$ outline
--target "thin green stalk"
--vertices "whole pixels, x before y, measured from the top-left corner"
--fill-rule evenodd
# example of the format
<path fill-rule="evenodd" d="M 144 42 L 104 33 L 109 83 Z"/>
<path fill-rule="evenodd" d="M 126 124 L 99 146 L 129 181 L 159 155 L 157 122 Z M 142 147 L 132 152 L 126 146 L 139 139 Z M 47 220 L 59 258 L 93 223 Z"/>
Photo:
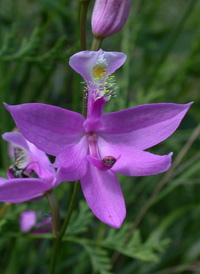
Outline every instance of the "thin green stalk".
<path fill-rule="evenodd" d="M 9 203 L 4 203 L 2 208 L 0 210 L 0 219 L 3 217 L 10 205 Z"/>
<path fill-rule="evenodd" d="M 76 74 L 73 75 L 73 81 L 72 85 L 73 89 L 72 96 L 72 107 L 73 111 L 78 111 L 80 103 L 80 75 L 76 73 Z M 75 28 L 75 41 L 77 41 L 79 40 L 80 24 L 80 15 L 79 17 L 80 13 L 81 4 L 78 0 L 76 8 L 76 23 L 77 21 Z"/>
<path fill-rule="evenodd" d="M 69 207 L 65 220 L 59 233 L 55 239 L 54 242 L 52 252 L 52 258 L 50 268 L 50 274 L 53 274 L 55 270 L 56 260 L 58 252 L 58 248 L 61 241 L 64 235 L 69 223 L 75 205 L 78 192 L 80 186 L 80 182 L 78 180 L 75 184 L 72 196 Z"/>
<path fill-rule="evenodd" d="M 69 207 L 67 214 L 67 215 L 64 222 L 62 227 L 58 236 L 58 240 L 59 239 L 61 240 L 64 235 L 69 223 L 73 210 L 75 205 L 78 192 L 80 185 L 80 181 L 76 181 L 75 184 L 72 196 Z"/>
<path fill-rule="evenodd" d="M 189 16 L 193 10 L 197 1 L 198 0 L 191 0 L 188 5 L 183 15 L 180 19 L 178 23 L 171 34 L 171 36 L 170 36 L 167 44 L 161 56 L 154 69 L 149 81 L 146 86 L 146 92 L 151 88 L 154 82 L 157 78 L 159 71 L 163 65 L 169 54 L 181 31 L 183 27 Z"/>
<path fill-rule="evenodd" d="M 90 2 L 90 0 L 82 0 L 80 1 L 81 3 L 81 14 L 80 19 L 81 17 L 80 24 L 80 40 L 81 50 L 86 50 L 86 23 L 88 7 Z"/>
<path fill-rule="evenodd" d="M 91 51 L 98 51 L 100 49 L 103 39 L 104 38 L 98 37 L 94 37 L 92 44 Z"/>
<path fill-rule="evenodd" d="M 46 195 L 47 198 L 51 209 L 52 220 L 53 230 L 53 235 L 55 239 L 59 233 L 60 229 L 60 219 L 59 206 L 56 198 L 54 193 L 52 192 L 54 191 L 49 191 L 51 192 L 47 192 Z"/>

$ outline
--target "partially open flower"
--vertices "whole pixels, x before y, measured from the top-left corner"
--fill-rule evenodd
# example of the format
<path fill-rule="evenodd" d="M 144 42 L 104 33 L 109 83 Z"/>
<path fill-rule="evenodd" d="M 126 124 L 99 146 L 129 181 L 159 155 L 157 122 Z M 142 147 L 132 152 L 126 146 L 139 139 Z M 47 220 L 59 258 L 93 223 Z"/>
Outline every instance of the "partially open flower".
<path fill-rule="evenodd" d="M 46 192 L 52 189 L 57 186 L 56 175 L 55 171 L 51 163 L 45 153 L 40 150 L 34 145 L 25 139 L 21 133 L 17 132 L 10 132 L 2 134 L 3 139 L 7 141 L 11 144 L 9 151 L 10 155 L 14 157 L 14 164 L 9 167 L 7 173 L 8 179 L 4 178 L 0 178 L 0 201 L 3 202 L 16 203 L 20 203 L 25 201 L 29 201 L 33 199 L 37 199 L 45 195 Z"/>
<path fill-rule="evenodd" d="M 38 233 L 43 233 L 48 232 L 52 230 L 52 226 L 51 224 L 52 218 L 51 216 L 44 218 L 43 217 L 41 213 L 42 212 L 36 212 L 32 210 L 27 210 L 23 212 L 22 212 L 19 217 L 20 226 L 20 230 L 25 233 L 27 232 Z"/>
<path fill-rule="evenodd" d="M 129 0 L 96 0 L 95 3 L 92 16 L 92 31 L 95 37 L 102 37 L 100 38 L 106 37 L 115 33 L 119 31 L 123 26 L 125 24 L 129 14 L 130 6 L 131 1 Z"/>

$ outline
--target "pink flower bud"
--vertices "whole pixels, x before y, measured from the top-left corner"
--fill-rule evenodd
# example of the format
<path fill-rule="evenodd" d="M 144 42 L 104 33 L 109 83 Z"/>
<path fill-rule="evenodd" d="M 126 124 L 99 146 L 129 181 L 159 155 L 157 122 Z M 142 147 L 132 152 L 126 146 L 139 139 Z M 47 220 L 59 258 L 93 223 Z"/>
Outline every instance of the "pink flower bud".
<path fill-rule="evenodd" d="M 95 3 L 92 16 L 92 31 L 95 37 L 105 37 L 110 35 L 113 34 L 121 29 L 125 23 L 128 17 L 130 6 L 131 0 L 96 0 Z"/>

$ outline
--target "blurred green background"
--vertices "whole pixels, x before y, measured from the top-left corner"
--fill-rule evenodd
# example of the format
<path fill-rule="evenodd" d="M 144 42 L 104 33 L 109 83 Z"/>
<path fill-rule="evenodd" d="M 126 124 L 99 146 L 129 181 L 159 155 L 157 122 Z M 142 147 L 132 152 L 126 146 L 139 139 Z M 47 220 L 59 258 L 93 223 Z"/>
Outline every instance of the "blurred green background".
<path fill-rule="evenodd" d="M 138 178 L 119 176 L 127 207 L 127 216 L 121 230 L 114 230 L 103 224 L 91 214 L 80 190 L 76 210 L 59 251 L 56 273 L 84 274 L 91 273 L 115 273 L 119 274 L 148 273 L 166 274 L 171 273 L 200 273 L 200 138 L 198 125 L 200 120 L 200 1 L 196 0 L 132 0 L 130 15 L 126 24 L 122 30 L 103 41 L 102 48 L 106 51 L 123 51 L 127 56 L 127 61 L 115 74 L 118 87 L 117 94 L 105 108 L 105 112 L 115 111 L 141 104 L 160 102 L 187 103 L 193 101 L 194 103 L 176 132 L 168 139 L 150 150 L 157 154 L 167 154 L 173 150 L 173 161 L 182 154 L 181 159 L 166 178 L 164 174 Z M 79 39 L 79 24 L 80 4 L 78 0 L 19 0 L 0 0 L 0 126 L 1 134 L 14 128 L 14 123 L 2 103 L 16 104 L 28 102 L 39 102 L 51 104 L 81 112 L 84 85 L 82 79 L 69 67 L 68 62 L 70 56 L 80 50 Z M 48 269 L 52 246 L 51 235 L 24 235 L 20 233 L 18 218 L 20 213 L 26 209 L 40 210 L 45 216 L 49 214 L 48 202 L 44 199 L 38 202 L 32 202 L 9 206 L 6 212 L 2 214 L 3 203 L 0 204 L 0 274 L 18 274 L 48 273 Z M 73 183 L 62 183 L 55 191 L 61 207 L 61 216 L 64 217 L 72 191 Z M 152 205 L 141 220 L 134 232 L 130 234 L 130 229 L 138 218 L 155 189 L 163 185 L 165 186 L 156 194 Z M 6 177 L 7 166 L 11 163 L 7 155 L 6 142 L 1 140 L 0 177 Z M 90 2 L 87 24 L 87 49 L 89 50 L 93 39 L 90 22 L 94 1 Z M 196 128 L 196 136 L 190 139 Z M 186 151 L 182 151 L 183 147 L 190 146 Z"/>

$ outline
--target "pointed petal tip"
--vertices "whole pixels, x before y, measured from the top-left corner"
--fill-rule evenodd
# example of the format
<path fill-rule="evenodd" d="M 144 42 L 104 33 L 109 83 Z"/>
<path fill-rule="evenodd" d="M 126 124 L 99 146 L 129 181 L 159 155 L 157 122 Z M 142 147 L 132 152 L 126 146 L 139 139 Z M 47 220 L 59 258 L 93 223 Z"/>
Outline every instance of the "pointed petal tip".
<path fill-rule="evenodd" d="M 171 152 L 167 155 L 166 156 L 167 159 L 165 160 L 168 160 L 168 164 L 166 164 L 166 170 L 165 168 L 164 172 L 168 171 L 171 167 L 172 161 L 173 152 Z"/>
<path fill-rule="evenodd" d="M 7 133 L 4 133 L 1 135 L 4 140 L 6 140 Z"/>
<path fill-rule="evenodd" d="M 186 104 L 185 105 L 187 109 L 191 108 L 189 107 L 195 102 L 193 101 L 191 102 L 190 102 Z"/>
<path fill-rule="evenodd" d="M 117 219 L 114 220 L 110 220 L 112 221 L 105 223 L 108 225 L 116 229 L 120 229 L 123 223 L 126 216 L 126 212 L 125 210 L 124 216 L 120 216 L 120 218 L 116 220 Z"/>
<path fill-rule="evenodd" d="M 4 107 L 8 110 L 9 110 L 9 106 L 11 105 L 6 104 L 8 103 L 3 102 Z"/>

